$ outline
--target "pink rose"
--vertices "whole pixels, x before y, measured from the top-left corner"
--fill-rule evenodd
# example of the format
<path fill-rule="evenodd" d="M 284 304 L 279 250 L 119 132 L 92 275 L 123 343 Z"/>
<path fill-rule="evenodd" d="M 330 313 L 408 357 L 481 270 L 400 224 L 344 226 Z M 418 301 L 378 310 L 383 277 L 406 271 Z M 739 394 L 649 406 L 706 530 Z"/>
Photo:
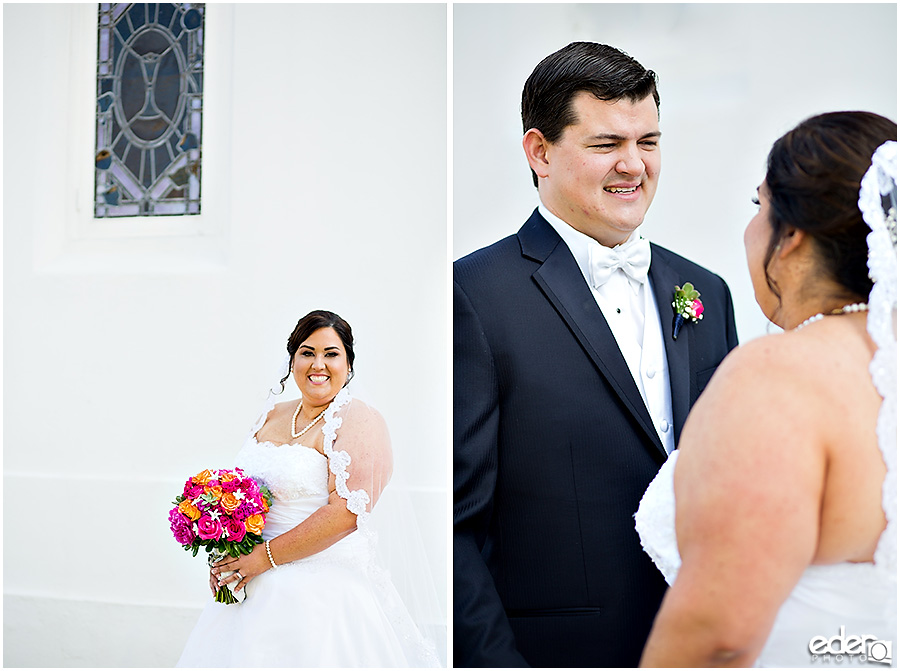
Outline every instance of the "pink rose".
<path fill-rule="evenodd" d="M 189 478 L 186 482 L 183 489 L 183 496 L 190 498 L 194 498 L 203 492 L 203 485 L 198 485 L 193 482 L 193 478 Z"/>
<path fill-rule="evenodd" d="M 204 493 L 204 487 L 201 485 L 192 485 L 186 488 L 184 493 L 185 497 L 192 500 Z"/>
<path fill-rule="evenodd" d="M 243 523 L 232 518 L 228 518 L 225 523 L 226 540 L 230 541 L 239 542 L 243 539 L 246 534 L 246 530 Z"/>
<path fill-rule="evenodd" d="M 170 527 L 177 542 L 183 545 L 188 545 L 192 543 L 194 539 L 194 535 L 191 522 L 189 519 L 179 512 L 177 508 L 173 508 L 169 514 Z"/>
<path fill-rule="evenodd" d="M 214 520 L 207 515 L 203 515 L 197 522 L 198 528 L 198 536 L 204 540 L 218 540 L 222 533 L 222 525 L 218 520 Z"/>
<path fill-rule="evenodd" d="M 695 316 L 698 317 L 703 313 L 704 309 L 702 302 L 698 299 L 694 299 L 692 306 L 692 309 Z"/>

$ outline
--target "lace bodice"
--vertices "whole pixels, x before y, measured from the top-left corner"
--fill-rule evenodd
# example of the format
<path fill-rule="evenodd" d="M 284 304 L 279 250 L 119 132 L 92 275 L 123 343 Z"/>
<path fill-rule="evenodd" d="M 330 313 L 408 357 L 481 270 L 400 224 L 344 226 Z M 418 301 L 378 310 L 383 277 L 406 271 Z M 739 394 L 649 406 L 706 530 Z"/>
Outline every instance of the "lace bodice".
<path fill-rule="evenodd" d="M 265 483 L 277 501 L 292 501 L 305 498 L 328 498 L 328 469 L 326 457 L 313 448 L 297 444 L 278 445 L 267 441 L 259 443 L 252 435 L 235 458 L 236 466 L 243 469 L 245 473 Z"/>

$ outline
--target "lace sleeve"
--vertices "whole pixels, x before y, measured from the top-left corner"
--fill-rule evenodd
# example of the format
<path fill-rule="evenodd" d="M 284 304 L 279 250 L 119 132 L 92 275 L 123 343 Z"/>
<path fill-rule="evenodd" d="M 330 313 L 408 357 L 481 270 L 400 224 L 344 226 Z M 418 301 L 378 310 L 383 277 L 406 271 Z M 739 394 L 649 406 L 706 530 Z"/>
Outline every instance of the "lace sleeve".
<path fill-rule="evenodd" d="M 367 532 L 367 518 L 391 476 L 392 468 L 392 456 L 389 437 L 386 425 L 379 413 L 361 401 L 352 398 L 345 388 L 336 397 L 326 413 L 324 432 L 324 451 L 329 461 L 329 469 L 335 477 L 336 491 L 347 503 L 347 509 L 356 515 L 358 527 Z"/>

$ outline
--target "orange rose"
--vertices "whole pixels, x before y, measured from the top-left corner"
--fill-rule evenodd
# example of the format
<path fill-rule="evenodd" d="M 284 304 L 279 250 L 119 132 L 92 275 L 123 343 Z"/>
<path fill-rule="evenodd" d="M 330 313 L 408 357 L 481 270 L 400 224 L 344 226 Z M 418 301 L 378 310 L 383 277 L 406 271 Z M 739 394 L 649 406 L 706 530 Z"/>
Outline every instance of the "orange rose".
<path fill-rule="evenodd" d="M 224 483 L 232 481 L 237 479 L 239 477 L 235 473 L 231 472 L 226 472 L 220 475 L 219 481 Z"/>
<path fill-rule="evenodd" d="M 194 484 L 202 485 L 206 485 L 209 480 L 213 478 L 213 474 L 208 468 L 195 476 L 194 476 L 192 480 Z"/>
<path fill-rule="evenodd" d="M 208 493 L 213 495 L 216 501 L 222 498 L 223 493 L 222 486 L 217 485 L 210 487 L 205 487 L 204 489 L 205 493 Z"/>
<path fill-rule="evenodd" d="M 221 495 L 220 505 L 230 514 L 234 512 L 240 505 L 241 501 L 231 492 L 227 492 Z"/>
<path fill-rule="evenodd" d="M 259 514 L 255 514 L 248 517 L 245 521 L 245 528 L 249 533 L 260 534 L 264 527 L 265 521 L 263 515 Z"/>
<path fill-rule="evenodd" d="M 184 499 L 178 506 L 179 512 L 187 516 L 193 521 L 198 520 L 201 514 L 199 509 L 190 502 L 190 500 Z"/>
<path fill-rule="evenodd" d="M 266 498 L 261 498 L 261 502 L 264 512 L 268 512 L 269 511 L 269 507 L 265 499 Z"/>

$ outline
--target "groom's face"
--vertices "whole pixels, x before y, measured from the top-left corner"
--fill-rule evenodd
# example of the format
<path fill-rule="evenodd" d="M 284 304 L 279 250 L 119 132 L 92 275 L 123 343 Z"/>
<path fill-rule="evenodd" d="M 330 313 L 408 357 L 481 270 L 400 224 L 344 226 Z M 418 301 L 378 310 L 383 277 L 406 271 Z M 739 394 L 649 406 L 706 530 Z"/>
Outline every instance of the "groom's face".
<path fill-rule="evenodd" d="M 659 126 L 657 107 L 651 95 L 635 104 L 627 100 L 603 101 L 586 92 L 581 92 L 572 100 L 577 122 L 565 128 L 558 142 L 546 145 L 547 175 L 539 184 L 541 199 L 552 212 L 573 227 L 607 246 L 613 246 L 622 242 L 641 224 L 655 194 L 660 170 Z"/>

